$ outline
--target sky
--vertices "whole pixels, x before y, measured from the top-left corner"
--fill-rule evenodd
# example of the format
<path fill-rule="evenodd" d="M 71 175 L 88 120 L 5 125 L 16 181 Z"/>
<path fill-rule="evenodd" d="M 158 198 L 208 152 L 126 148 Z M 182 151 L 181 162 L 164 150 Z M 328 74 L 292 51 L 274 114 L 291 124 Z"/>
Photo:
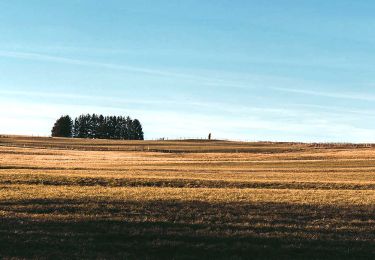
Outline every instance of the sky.
<path fill-rule="evenodd" d="M 48 136 L 55 120 L 66 113 L 74 117 L 81 114 L 128 115 L 142 122 L 146 139 L 169 138 L 206 138 L 211 131 L 213 138 L 252 141 L 356 142 L 375 142 L 375 2 L 368 0 L 357 1 L 349 0 L 313 0 L 309 1 L 291 0 L 254 1 L 250 0 L 133 0 L 67 0 L 61 1 L 39 0 L 0 0 L 0 133 Z"/>

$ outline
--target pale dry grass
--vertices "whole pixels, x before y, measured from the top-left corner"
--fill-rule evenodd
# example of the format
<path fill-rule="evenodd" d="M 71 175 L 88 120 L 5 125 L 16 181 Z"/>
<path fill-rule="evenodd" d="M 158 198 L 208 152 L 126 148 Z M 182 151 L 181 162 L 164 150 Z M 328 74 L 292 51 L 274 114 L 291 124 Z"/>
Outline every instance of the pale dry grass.
<path fill-rule="evenodd" d="M 137 142 L 123 141 L 51 139 L 47 138 L 3 137 L 0 141 L 0 217 L 3 221 L 0 225 L 0 252 L 3 257 L 113 258 L 142 257 L 178 258 L 231 257 L 246 258 L 249 254 L 261 258 L 274 257 L 281 258 L 370 257 L 374 254 L 375 242 L 375 148 L 356 148 L 346 145 L 317 147 L 304 144 L 243 143 L 190 141 Z"/>
<path fill-rule="evenodd" d="M 150 201 L 154 200 L 179 201 L 199 201 L 213 203 L 229 203 L 233 202 L 246 203 L 286 203 L 316 205 L 335 205 L 339 206 L 346 205 L 374 205 L 375 197 L 375 190 L 321 190 L 281 189 L 243 189 L 221 188 L 196 188 L 144 187 L 110 187 L 94 186 L 90 187 L 86 186 L 22 185 L 12 185 L 11 187 L 5 186 L 0 187 L 2 191 L 0 195 L 0 200 L 28 200 L 33 199 L 40 200 L 69 199 L 100 200 L 104 202 L 115 201 Z"/>

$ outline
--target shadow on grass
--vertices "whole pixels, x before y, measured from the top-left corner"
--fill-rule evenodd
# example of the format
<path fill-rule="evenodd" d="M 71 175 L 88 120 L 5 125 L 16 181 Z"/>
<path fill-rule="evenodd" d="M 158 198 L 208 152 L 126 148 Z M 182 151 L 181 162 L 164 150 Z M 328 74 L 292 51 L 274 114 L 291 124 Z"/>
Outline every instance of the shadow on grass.
<path fill-rule="evenodd" d="M 260 203 L 256 204 L 236 203 L 219 203 L 159 201 L 142 202 L 132 201 L 86 201 L 61 199 L 59 200 L 35 200 L 0 202 L 0 210 L 9 213 L 0 221 L 0 255 L 5 257 L 88 258 L 186 258 L 279 258 L 372 258 L 375 252 L 375 234 L 373 225 L 375 221 L 374 207 L 335 207 L 324 206 L 318 207 L 277 203 Z M 65 216 L 64 220 L 58 220 L 57 215 Z"/>

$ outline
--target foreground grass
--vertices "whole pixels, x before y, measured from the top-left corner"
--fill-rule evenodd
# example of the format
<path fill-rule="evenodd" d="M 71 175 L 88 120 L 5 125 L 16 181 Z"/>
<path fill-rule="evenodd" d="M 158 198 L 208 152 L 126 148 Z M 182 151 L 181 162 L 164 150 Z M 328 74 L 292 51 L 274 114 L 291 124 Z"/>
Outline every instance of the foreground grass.
<path fill-rule="evenodd" d="M 232 143 L 222 142 L 188 142 L 188 153 L 181 153 L 186 141 L 179 146 L 177 142 L 152 142 L 146 145 L 153 147 L 154 151 L 130 151 L 126 147 L 144 145 L 139 143 L 109 141 L 93 140 L 103 148 L 90 150 L 92 144 L 84 144 L 88 140 L 21 138 L 0 138 L 0 256 L 10 258 L 209 258 L 372 258 L 375 254 L 375 148 L 331 147 L 316 147 L 300 144 Z M 242 147 L 242 151 L 232 152 L 233 147 Z M 155 150 L 162 146 L 163 151 Z"/>

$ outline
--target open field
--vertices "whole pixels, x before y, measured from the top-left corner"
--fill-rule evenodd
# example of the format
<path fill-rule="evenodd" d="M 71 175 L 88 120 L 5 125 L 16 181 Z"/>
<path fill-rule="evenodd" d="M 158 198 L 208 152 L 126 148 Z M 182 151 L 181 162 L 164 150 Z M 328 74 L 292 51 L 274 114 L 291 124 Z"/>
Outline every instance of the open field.
<path fill-rule="evenodd" d="M 0 256 L 8 258 L 192 258 L 373 258 L 375 254 L 375 148 L 367 145 L 319 145 L 284 143 L 250 143 L 215 141 L 121 141 L 18 137 L 0 137 Z"/>

